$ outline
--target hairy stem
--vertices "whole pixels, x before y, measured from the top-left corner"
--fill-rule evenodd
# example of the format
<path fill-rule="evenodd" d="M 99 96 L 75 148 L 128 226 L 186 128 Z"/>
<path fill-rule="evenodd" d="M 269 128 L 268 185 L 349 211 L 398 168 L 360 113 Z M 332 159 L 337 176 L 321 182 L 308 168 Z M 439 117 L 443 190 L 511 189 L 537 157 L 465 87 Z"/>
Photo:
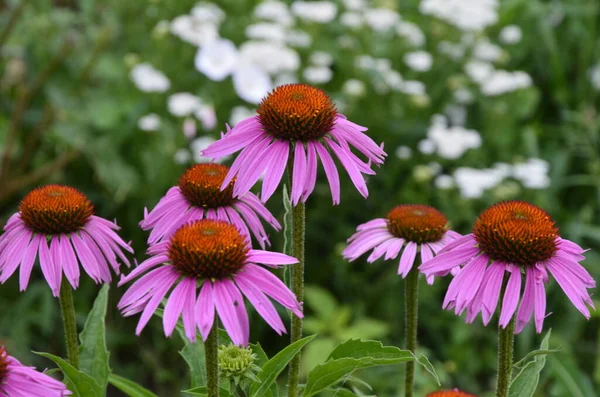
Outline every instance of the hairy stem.
<path fill-rule="evenodd" d="M 207 397 L 219 397 L 219 389 L 218 358 L 218 321 L 215 319 L 212 329 L 205 342 L 205 361 L 206 367 L 207 389 Z"/>
<path fill-rule="evenodd" d="M 418 308 L 418 260 L 417 260 L 405 279 L 405 323 L 406 349 L 415 354 L 417 342 Z M 405 374 L 405 397 L 413 397 L 415 363 L 413 360 L 406 363 Z"/>
<path fill-rule="evenodd" d="M 496 391 L 496 397 L 508 397 L 509 393 L 509 388 L 512 376 L 513 358 L 514 334 L 516 316 L 514 314 L 505 329 L 498 325 L 498 371 Z M 505 277 L 502 289 L 501 302 L 503 299 L 508 277 Z"/>
<path fill-rule="evenodd" d="M 71 287 L 67 280 L 62 280 L 59 298 L 62 318 L 63 322 L 68 361 L 73 367 L 78 368 L 79 364 L 79 352 L 78 339 L 73 298 Z"/>

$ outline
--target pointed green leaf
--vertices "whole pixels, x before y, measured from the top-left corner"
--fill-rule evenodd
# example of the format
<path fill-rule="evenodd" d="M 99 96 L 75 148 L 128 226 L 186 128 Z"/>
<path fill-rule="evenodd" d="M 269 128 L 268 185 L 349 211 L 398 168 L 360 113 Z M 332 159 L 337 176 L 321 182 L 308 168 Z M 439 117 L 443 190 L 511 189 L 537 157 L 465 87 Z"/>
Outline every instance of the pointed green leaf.
<path fill-rule="evenodd" d="M 207 395 L 207 387 L 205 386 L 201 386 L 192 389 L 183 391 L 183 393 L 190 394 L 196 396 L 201 396 L 206 397 Z M 232 394 L 226 389 L 221 387 L 219 393 L 220 397 L 232 397 Z"/>
<path fill-rule="evenodd" d="M 509 393 L 509 397 L 533 397 L 539 381 L 541 371 L 545 365 L 546 361 L 546 354 L 538 354 L 536 355 L 530 355 L 534 359 L 526 363 L 521 370 L 513 380 L 510 385 Z M 548 351 L 549 340 L 551 333 L 550 329 L 542 341 L 540 348 L 541 351 Z"/>
<path fill-rule="evenodd" d="M 84 328 L 80 335 L 81 346 L 80 353 L 80 370 L 93 377 L 102 389 L 102 395 L 105 395 L 110 370 L 109 365 L 109 353 L 106 346 L 105 329 L 105 320 L 108 301 L 109 285 L 105 284 L 100 290 L 86 321 Z"/>
<path fill-rule="evenodd" d="M 191 384 L 191 388 L 197 387 L 206 383 L 204 347 L 204 344 L 200 342 L 194 343 L 190 342 L 180 331 L 180 335 L 184 342 L 184 348 L 179 352 L 186 362 L 190 370 Z"/>
<path fill-rule="evenodd" d="M 269 360 L 266 354 L 259 343 L 254 344 L 250 344 L 250 348 L 251 348 L 253 352 L 257 357 L 257 361 L 254 363 L 260 367 L 261 367 Z M 279 397 L 279 391 L 277 385 L 277 383 L 273 383 L 271 389 L 264 395 L 267 397 Z"/>
<path fill-rule="evenodd" d="M 300 352 L 303 347 L 313 339 L 317 335 L 311 335 L 300 340 L 288 346 L 279 352 L 262 366 L 261 370 L 257 375 L 262 382 L 261 384 L 253 383 L 250 395 L 253 397 L 261 397 L 267 393 L 279 375 L 293 358 Z"/>
<path fill-rule="evenodd" d="M 415 361 L 419 364 L 429 373 L 433 376 L 436 381 L 438 386 L 442 386 L 439 377 L 435 369 L 427 357 L 423 354 L 422 354 L 417 358 L 415 355 Z"/>
<path fill-rule="evenodd" d="M 124 393 L 129 397 L 157 397 L 156 395 L 147 389 L 136 383 L 130 380 L 114 374 L 110 374 L 108 378 L 109 383 Z"/>
<path fill-rule="evenodd" d="M 34 353 L 49 359 L 53 361 L 62 371 L 65 377 L 65 383 L 70 391 L 72 391 L 75 397 L 103 397 L 104 395 L 100 386 L 95 379 L 83 372 L 78 370 L 65 360 L 57 356 L 48 353 L 34 352 Z"/>

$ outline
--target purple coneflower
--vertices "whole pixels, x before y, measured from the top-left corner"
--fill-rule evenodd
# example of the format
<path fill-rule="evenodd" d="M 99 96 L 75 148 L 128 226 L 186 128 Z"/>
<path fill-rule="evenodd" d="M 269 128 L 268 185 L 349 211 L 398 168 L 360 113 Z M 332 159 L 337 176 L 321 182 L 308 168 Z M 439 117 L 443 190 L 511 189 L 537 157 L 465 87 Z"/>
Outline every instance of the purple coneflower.
<path fill-rule="evenodd" d="M 224 190 L 220 190 L 229 168 L 219 164 L 198 164 L 189 168 L 180 178 L 178 185 L 171 188 L 151 212 L 145 214 L 144 220 L 139 225 L 145 230 L 153 229 L 147 242 L 151 245 L 169 239 L 177 229 L 186 223 L 197 220 L 204 219 L 221 220 L 233 224 L 250 239 L 250 230 L 262 248 L 269 243 L 267 234 L 259 218 L 261 217 L 276 230 L 281 230 L 281 225 L 253 193 L 248 192 L 237 197 L 233 196 L 233 181 L 229 182 Z"/>
<path fill-rule="evenodd" d="M 447 218 L 439 211 L 429 206 L 421 205 L 406 204 L 397 206 L 390 211 L 386 218 L 378 218 L 357 226 L 357 232 L 348 239 L 349 244 L 343 252 L 343 257 L 352 261 L 369 251 L 373 250 L 367 259 L 370 264 L 382 257 L 386 260 L 396 259 L 400 254 L 398 274 L 405 278 L 413 267 L 419 251 L 422 264 L 428 261 L 449 243 L 461 236 L 448 228 Z M 426 278 L 429 284 L 433 283 L 433 275 Z"/>
<path fill-rule="evenodd" d="M 467 310 L 467 322 L 472 322 L 481 311 L 483 322 L 487 326 L 495 311 L 501 294 L 503 280 L 507 279 L 499 321 L 501 327 L 506 328 L 516 311 L 520 299 L 521 303 L 517 313 L 515 333 L 520 333 L 533 316 L 537 332 L 541 333 L 546 312 L 546 298 L 544 284 L 549 282 L 548 272 L 553 276 L 572 303 L 586 318 L 590 319 L 590 312 L 586 304 L 593 307 L 592 301 L 586 289 L 595 287 L 595 281 L 579 262 L 584 260 L 584 251 L 579 245 L 560 237 L 554 222 L 547 213 L 538 207 L 522 201 L 508 201 L 493 205 L 481 214 L 474 225 L 473 232 L 449 244 L 438 256 L 419 267 L 426 276 L 447 274 L 451 269 L 459 265 L 464 266 L 450 284 L 443 305 L 445 309 L 454 308 L 457 315 Z M 523 279 L 525 284 L 521 300 L 521 287 Z"/>
<path fill-rule="evenodd" d="M 32 367 L 24 366 L 16 359 L 8 354 L 4 346 L 0 343 L 0 395 L 12 397 L 37 397 L 41 396 L 48 397 L 60 397 L 67 396 L 72 394 L 64 384 L 43 373 L 38 372 Z"/>
<path fill-rule="evenodd" d="M 337 111 L 331 99 L 322 90 L 303 84 L 290 84 L 277 87 L 263 99 L 257 111 L 258 115 L 241 121 L 218 141 L 203 151 L 203 156 L 218 159 L 242 150 L 234 162 L 221 187 L 223 190 L 237 176 L 233 191 L 235 197 L 242 196 L 264 175 L 261 198 L 265 203 L 274 192 L 282 179 L 289 158 L 292 166 L 291 200 L 294 206 L 299 202 L 305 202 L 314 189 L 317 175 L 317 164 L 320 159 L 329 182 L 334 205 L 340 202 L 340 185 L 338 172 L 331 153 L 337 157 L 348 173 L 354 185 L 365 198 L 369 195 L 363 174 L 372 175 L 371 163 L 378 165 L 383 163 L 386 152 L 364 133 L 367 129 L 348 120 Z M 369 162 L 362 161 L 351 150 L 351 146 L 364 155 Z"/>
<path fill-rule="evenodd" d="M 178 319 L 181 315 L 186 336 L 194 342 L 196 335 L 196 326 L 200 330 L 203 340 L 207 339 L 215 320 L 215 311 L 235 345 L 247 345 L 249 341 L 249 322 L 242 295 L 243 293 L 257 311 L 278 334 L 286 333 L 285 328 L 275 308 L 267 296 L 275 300 L 298 316 L 302 316 L 300 304 L 282 281 L 258 263 L 274 268 L 299 262 L 295 258 L 279 253 L 251 249 L 246 237 L 233 225 L 221 221 L 201 220 L 183 226 L 175 232 L 169 241 L 164 241 L 153 246 L 148 251 L 150 257 L 120 281 L 119 286 L 145 273 L 127 290 L 117 307 L 127 316 L 142 312 L 136 331 L 138 336 L 162 301 L 174 285 L 165 307 L 163 321 L 164 330 L 167 337 L 172 334 Z"/>
<path fill-rule="evenodd" d="M 0 282 L 5 283 L 20 265 L 20 290 L 24 291 L 27 287 L 33 266 L 38 255 L 42 272 L 54 295 L 59 295 L 63 273 L 74 290 L 78 288 L 80 274 L 79 263 L 95 282 L 110 282 L 111 278 L 110 268 L 119 275 L 119 266 L 117 256 L 129 267 L 129 262 L 122 250 L 134 252 L 115 232 L 118 228 L 116 224 L 93 214 L 93 206 L 84 194 L 73 188 L 60 185 L 47 185 L 33 190 L 21 201 L 18 212 L 11 216 L 4 228 L 5 232 L 0 238 Z"/>

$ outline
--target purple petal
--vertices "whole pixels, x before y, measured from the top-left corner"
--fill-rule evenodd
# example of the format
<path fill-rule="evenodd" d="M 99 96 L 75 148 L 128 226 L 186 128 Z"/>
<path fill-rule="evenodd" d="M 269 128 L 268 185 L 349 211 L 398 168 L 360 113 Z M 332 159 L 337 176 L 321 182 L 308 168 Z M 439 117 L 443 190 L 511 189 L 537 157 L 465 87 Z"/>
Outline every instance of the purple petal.
<path fill-rule="evenodd" d="M 205 342 L 210 333 L 214 323 L 215 306 L 214 302 L 215 298 L 214 298 L 212 282 L 209 280 L 205 280 L 201 288 L 195 308 L 195 316 L 197 325 L 202 335 L 203 340 Z"/>

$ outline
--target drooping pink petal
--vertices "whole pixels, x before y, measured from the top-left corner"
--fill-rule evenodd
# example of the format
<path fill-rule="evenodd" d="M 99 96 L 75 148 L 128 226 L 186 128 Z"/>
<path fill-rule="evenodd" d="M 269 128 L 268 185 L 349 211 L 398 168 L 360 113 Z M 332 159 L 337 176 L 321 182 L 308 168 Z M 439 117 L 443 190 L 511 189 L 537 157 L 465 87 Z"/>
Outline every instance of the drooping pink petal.
<path fill-rule="evenodd" d="M 218 280 L 213 283 L 215 301 L 215 306 L 220 319 L 225 329 L 231 338 L 232 342 L 237 345 L 246 345 L 245 341 L 246 330 L 243 329 L 243 321 L 240 317 L 237 308 L 244 304 L 241 294 L 237 297 L 232 294 L 232 289 L 238 290 L 236 286 L 231 284 L 231 280 L 223 279 L 222 280 Z"/>
<path fill-rule="evenodd" d="M 536 327 L 536 333 L 542 333 L 543 324 L 546 314 L 546 297 L 543 282 L 541 278 L 536 277 L 534 288 L 534 294 L 535 308 L 534 315 Z"/>
<path fill-rule="evenodd" d="M 406 244 L 406 245 L 399 261 L 398 274 L 405 278 L 411 270 L 415 260 L 416 256 L 417 248 L 417 244 L 411 241 Z"/>
<path fill-rule="evenodd" d="M 281 253 L 277 252 L 273 252 L 258 250 L 251 249 L 248 253 L 247 260 L 248 262 L 259 263 L 269 265 L 274 265 L 278 267 L 281 265 L 289 265 L 294 264 L 299 262 L 297 258 Z"/>
<path fill-rule="evenodd" d="M 39 234 L 33 235 L 33 237 L 28 247 L 27 248 L 21 263 L 20 270 L 19 280 L 20 286 L 20 291 L 24 291 L 26 290 L 39 248 L 40 243 L 45 237 Z"/>
<path fill-rule="evenodd" d="M 235 277 L 234 280 L 242 292 L 248 299 L 252 305 L 268 324 L 280 335 L 286 332 L 285 327 L 275 308 L 268 298 L 264 295 L 260 289 L 243 277 L 239 278 Z"/>
<path fill-rule="evenodd" d="M 438 255 L 426 263 L 422 264 L 419 270 L 427 276 L 432 275 L 444 275 L 455 267 L 463 264 L 480 252 L 478 247 L 472 247 L 470 248 L 462 248 L 445 252 Z"/>
<path fill-rule="evenodd" d="M 174 330 L 179 317 L 182 313 L 187 301 L 195 302 L 195 295 L 194 293 L 196 285 L 195 279 L 184 277 L 176 286 L 171 293 L 166 304 L 163 317 L 163 325 L 166 337 L 170 337 Z M 191 336 L 187 334 L 188 330 L 186 326 L 186 336 L 191 340 L 195 334 L 195 327 L 192 328 L 193 335 Z"/>
<path fill-rule="evenodd" d="M 305 189 L 306 183 L 306 179 L 308 168 L 306 155 L 302 141 L 297 141 L 294 146 L 294 156 L 292 178 L 292 186 L 290 198 L 293 206 L 297 205 Z"/>
<path fill-rule="evenodd" d="M 359 192 L 364 198 L 368 197 L 368 190 L 364 178 L 361 174 L 357 166 L 352 160 L 348 153 L 341 147 L 331 140 L 326 140 L 329 146 L 336 155 L 346 170 L 352 182 Z"/>
<path fill-rule="evenodd" d="M 40 266 L 43 274 L 55 297 L 59 296 L 59 290 L 60 288 L 57 283 L 57 276 L 56 267 L 54 266 L 53 259 L 45 239 L 40 241 L 39 248 Z"/>
<path fill-rule="evenodd" d="M 340 200 L 340 184 L 338 172 L 334 162 L 327 150 L 321 143 L 315 143 L 314 145 L 320 159 L 323 165 L 324 170 L 329 183 L 333 201 L 333 205 L 339 204 Z"/>
<path fill-rule="evenodd" d="M 508 269 L 510 273 L 510 277 L 505 290 L 499 322 L 499 326 L 505 329 L 512 317 L 517 307 L 520 298 L 521 278 L 520 267 L 512 265 Z"/>
<path fill-rule="evenodd" d="M 153 291 L 152 298 L 148 302 L 145 307 L 136 328 L 136 335 L 139 336 L 143 329 L 146 325 L 158 307 L 162 300 L 168 292 L 179 277 L 179 274 L 172 270 L 167 279 L 164 283 L 157 286 Z"/>
<path fill-rule="evenodd" d="M 236 280 L 240 277 L 246 278 L 264 293 L 294 313 L 297 317 L 303 317 L 300 304 L 297 301 L 295 296 L 282 281 L 269 271 L 259 266 L 251 264 L 247 264 L 242 271 L 236 275 Z"/>
<path fill-rule="evenodd" d="M 287 165 L 290 149 L 290 145 L 287 143 L 277 143 L 277 146 L 271 155 L 272 159 L 269 163 L 263 182 L 261 194 L 261 198 L 263 202 L 267 202 L 281 182 L 282 177 Z"/>
<path fill-rule="evenodd" d="M 198 328 L 202 336 L 203 341 L 206 341 L 210 333 L 214 323 L 215 307 L 212 282 L 209 280 L 205 280 L 201 288 L 195 307 L 195 317 Z"/>
<path fill-rule="evenodd" d="M 526 270 L 526 277 L 523 295 L 519 309 L 517 313 L 515 333 L 520 333 L 532 317 L 534 310 L 535 288 L 535 273 L 533 267 L 527 265 Z"/>
<path fill-rule="evenodd" d="M 63 261 L 64 270 L 66 278 L 74 289 L 78 289 L 80 273 L 79 268 L 75 254 L 71 245 L 70 238 L 64 234 L 60 236 L 59 246 L 61 253 L 61 257 Z"/>
<path fill-rule="evenodd" d="M 305 202 L 313 191 L 316 183 L 317 175 L 317 156 L 316 147 L 313 142 L 309 141 L 306 145 L 307 153 L 306 163 L 307 165 L 305 177 L 305 181 L 304 190 L 301 197 L 302 202 Z"/>

